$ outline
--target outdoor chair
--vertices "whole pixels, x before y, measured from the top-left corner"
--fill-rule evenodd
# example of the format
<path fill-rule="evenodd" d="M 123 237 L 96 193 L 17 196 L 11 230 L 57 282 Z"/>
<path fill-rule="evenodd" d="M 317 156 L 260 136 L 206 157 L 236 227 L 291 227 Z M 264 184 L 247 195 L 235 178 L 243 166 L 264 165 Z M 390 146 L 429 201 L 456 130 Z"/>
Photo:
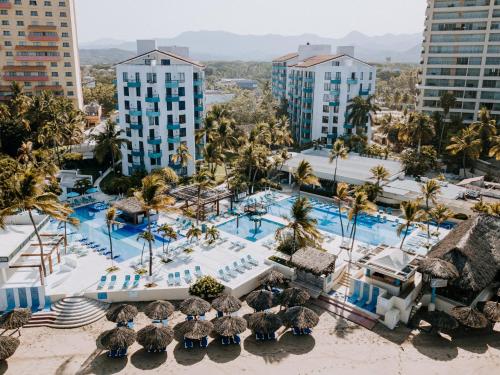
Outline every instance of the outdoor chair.
<path fill-rule="evenodd" d="M 235 270 L 240 273 L 244 273 L 246 271 L 237 263 L 239 262 L 235 261 L 234 260 L 233 265 L 234 270 Z"/>
<path fill-rule="evenodd" d="M 180 272 L 175 272 L 174 275 L 175 279 L 175 283 L 176 285 L 180 285 L 181 283 L 181 279 Z"/>
<path fill-rule="evenodd" d="M 110 285 L 109 283 L 108 289 L 113 289 L 116 283 L 117 277 L 116 275 L 112 275 L 111 278 Z"/>
<path fill-rule="evenodd" d="M 185 349 L 189 349 L 193 348 L 193 341 L 187 338 L 184 338 L 184 347 Z"/>
<path fill-rule="evenodd" d="M 224 281 L 229 281 L 229 279 L 222 269 L 219 269 L 218 272 L 218 277 Z"/>
<path fill-rule="evenodd" d="M 203 337 L 200 341 L 200 347 L 203 348 L 207 348 L 208 344 L 208 339 L 206 335 L 205 337 Z"/>
<path fill-rule="evenodd" d="M 370 302 L 365 305 L 364 308 L 365 309 L 371 312 L 374 312 L 377 304 L 377 300 L 380 292 L 380 289 L 377 287 L 373 287 L 372 292 L 372 296 Z"/>
<path fill-rule="evenodd" d="M 130 283 L 131 277 L 131 275 L 126 275 L 124 281 L 122 288 L 123 289 L 129 288 L 128 287 Z"/>
<path fill-rule="evenodd" d="M 192 282 L 192 278 L 189 270 L 184 270 L 184 277 L 187 284 L 190 284 Z"/>
<path fill-rule="evenodd" d="M 251 269 L 252 267 L 252 265 L 247 262 L 244 258 L 241 258 L 240 261 L 243 267 L 248 268 L 246 269 Z"/>
<path fill-rule="evenodd" d="M 168 286 L 173 286 L 175 283 L 174 277 L 173 273 L 169 273 L 168 276 L 167 282 Z"/>
<path fill-rule="evenodd" d="M 107 280 L 107 276 L 101 276 L 100 282 L 99 283 L 97 287 L 97 289 L 102 289 Z"/>
<path fill-rule="evenodd" d="M 139 282 L 141 278 L 141 276 L 139 275 L 135 275 L 134 278 L 134 282 L 132 286 L 132 288 L 137 288 L 139 286 Z"/>
<path fill-rule="evenodd" d="M 233 270 L 231 270 L 229 266 L 225 266 L 224 270 L 229 276 L 230 274 L 230 276 L 235 278 L 237 276 Z"/>
<path fill-rule="evenodd" d="M 198 264 L 196 267 L 195 265 L 195 269 L 194 273 L 197 278 L 201 278 L 203 275 L 202 270 L 201 272 L 201 268 Z"/>
<path fill-rule="evenodd" d="M 258 266 L 259 264 L 260 263 L 249 254 L 247 256 L 247 261 L 251 264 L 255 266 Z"/>

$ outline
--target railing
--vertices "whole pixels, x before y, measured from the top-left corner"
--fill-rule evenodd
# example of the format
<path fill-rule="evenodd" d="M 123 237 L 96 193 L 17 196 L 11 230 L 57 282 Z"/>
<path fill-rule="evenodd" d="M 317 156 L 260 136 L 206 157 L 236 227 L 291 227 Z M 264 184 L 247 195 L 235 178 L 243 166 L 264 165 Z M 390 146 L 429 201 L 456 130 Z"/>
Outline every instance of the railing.
<path fill-rule="evenodd" d="M 148 137 L 147 142 L 149 143 L 147 144 L 156 145 L 161 144 L 161 137 Z"/>

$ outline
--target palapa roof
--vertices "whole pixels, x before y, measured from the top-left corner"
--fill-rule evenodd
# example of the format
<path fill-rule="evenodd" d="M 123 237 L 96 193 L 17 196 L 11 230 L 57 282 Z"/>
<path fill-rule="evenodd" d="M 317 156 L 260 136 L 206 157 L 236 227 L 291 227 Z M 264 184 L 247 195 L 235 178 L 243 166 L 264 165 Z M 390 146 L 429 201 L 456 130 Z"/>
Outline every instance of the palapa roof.
<path fill-rule="evenodd" d="M 495 322 L 500 322 L 500 303 L 493 301 L 487 301 L 484 306 L 483 308 L 483 312 L 484 314 L 490 321 Z"/>
<path fill-rule="evenodd" d="M 264 276 L 262 277 L 260 281 L 262 285 L 266 285 L 273 286 L 280 284 L 282 284 L 286 279 L 285 275 L 280 272 L 273 269 Z"/>
<path fill-rule="evenodd" d="M 293 255 L 292 259 L 292 263 L 298 268 L 303 270 L 314 274 L 319 276 L 325 274 L 333 273 L 335 269 L 336 256 L 328 252 L 309 247 L 307 247 L 299 250 Z"/>
<path fill-rule="evenodd" d="M 283 320 L 286 325 L 290 327 L 295 327 L 301 329 L 312 328 L 316 326 L 319 321 L 319 317 L 315 312 L 308 308 L 301 306 L 295 306 L 287 309 L 283 315 Z"/>
<path fill-rule="evenodd" d="M 453 264 L 459 272 L 459 277 L 451 281 L 450 284 L 461 289 L 477 292 L 482 290 L 494 281 L 500 269 L 500 219 L 492 216 L 484 215 L 479 215 L 461 223 L 452 230 L 442 241 L 432 248 L 428 255 L 430 257 L 443 259 Z"/>
<path fill-rule="evenodd" d="M 240 317 L 234 316 L 224 316 L 215 319 L 213 325 L 214 323 L 214 331 L 221 336 L 233 336 L 237 334 L 240 334 L 246 330 L 247 324 L 246 320 Z"/>
<path fill-rule="evenodd" d="M 273 60 L 272 62 L 285 62 L 291 59 L 298 57 L 299 54 L 295 52 L 291 53 L 289 53 L 274 59 Z"/>
<path fill-rule="evenodd" d="M 266 310 L 276 305 L 276 298 L 272 292 L 265 290 L 258 290 L 252 292 L 247 295 L 246 300 L 247 304 L 255 310 L 260 311 Z"/>
<path fill-rule="evenodd" d="M 20 328 L 27 324 L 31 318 L 32 314 L 31 310 L 27 308 L 17 308 L 6 313 L 0 317 L 0 328 L 5 330 L 16 329 Z"/>
<path fill-rule="evenodd" d="M 163 349 L 172 342 L 174 337 L 174 333 L 172 329 L 168 327 L 158 326 L 152 324 L 145 327 L 138 331 L 137 336 L 137 342 L 142 346 L 147 349 L 159 350 Z"/>
<path fill-rule="evenodd" d="M 14 337 L 8 336 L 0 336 L 0 361 L 2 361 L 8 358 L 13 355 L 20 344 L 20 343 L 19 339 Z"/>
<path fill-rule="evenodd" d="M 136 315 L 137 317 L 138 311 L 135 306 L 127 304 L 122 304 L 110 310 L 106 313 L 106 317 L 109 321 L 117 323 L 125 323 L 134 319 Z"/>
<path fill-rule="evenodd" d="M 280 305 L 290 307 L 296 306 L 300 306 L 306 303 L 310 298 L 309 292 L 299 288 L 293 287 L 292 288 L 288 288 L 283 291 L 280 296 Z"/>
<path fill-rule="evenodd" d="M 212 301 L 212 307 L 216 310 L 225 313 L 233 313 L 237 311 L 241 308 L 241 301 L 237 298 L 233 296 L 227 295 L 222 295 Z"/>
<path fill-rule="evenodd" d="M 195 340 L 199 340 L 207 336 L 211 333 L 213 329 L 213 325 L 210 321 L 202 320 L 188 320 L 190 321 L 185 321 L 177 325 L 179 332 L 186 338 Z"/>
<path fill-rule="evenodd" d="M 168 318 L 168 317 L 172 315 L 175 309 L 173 305 L 169 301 L 158 300 L 148 304 L 145 309 L 145 313 L 150 319 L 155 320 L 164 320 Z"/>
<path fill-rule="evenodd" d="M 180 305 L 180 310 L 183 314 L 188 315 L 196 316 L 205 314 L 206 312 L 210 311 L 211 307 L 210 303 L 198 297 L 193 296 L 186 299 Z"/>
<path fill-rule="evenodd" d="M 141 204 L 137 198 L 135 197 L 130 197 L 117 201 L 113 203 L 113 206 L 127 214 L 131 215 L 135 215 L 140 214 L 145 212 Z"/>
<path fill-rule="evenodd" d="M 465 326 L 472 328 L 485 328 L 489 324 L 488 320 L 485 315 L 484 315 L 475 308 L 467 306 L 459 306 L 455 307 L 451 310 L 451 314 L 457 321 Z"/>
<path fill-rule="evenodd" d="M 434 278 L 449 280 L 457 278 L 459 274 L 455 266 L 451 263 L 442 259 L 436 258 L 425 258 L 421 260 L 417 269 L 418 272 L 429 275 Z"/>
<path fill-rule="evenodd" d="M 136 337 L 136 333 L 132 329 L 125 327 L 117 327 L 113 329 L 106 331 L 99 336 L 98 341 L 102 346 L 104 348 L 108 350 L 116 350 L 128 348 L 130 346 L 135 342 Z"/>
<path fill-rule="evenodd" d="M 251 314 L 248 318 L 248 326 L 253 332 L 265 334 L 270 334 L 276 332 L 282 325 L 282 321 L 279 316 L 273 313 L 257 312 L 258 313 Z"/>

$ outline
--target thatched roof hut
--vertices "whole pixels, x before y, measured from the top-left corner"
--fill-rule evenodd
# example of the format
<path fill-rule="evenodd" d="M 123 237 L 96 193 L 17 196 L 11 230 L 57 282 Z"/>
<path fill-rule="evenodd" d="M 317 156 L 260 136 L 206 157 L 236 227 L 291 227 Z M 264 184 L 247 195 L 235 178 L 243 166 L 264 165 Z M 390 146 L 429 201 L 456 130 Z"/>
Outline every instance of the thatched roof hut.
<path fill-rule="evenodd" d="M 183 314 L 188 315 L 196 316 L 203 315 L 209 311 L 210 311 L 211 307 L 210 303 L 198 297 L 192 297 L 186 298 L 180 305 L 180 310 Z"/>
<path fill-rule="evenodd" d="M 486 302 L 483 308 L 483 312 L 484 314 L 490 321 L 495 322 L 500 322 L 500 303 L 498 302 L 493 301 L 489 301 L 487 302 Z"/>
<path fill-rule="evenodd" d="M 329 274 L 334 272 L 335 268 L 335 264 L 337 257 L 334 255 L 325 251 L 320 250 L 313 248 L 308 247 L 298 250 L 293 256 L 292 261 L 295 266 L 299 269 L 313 274 L 319 276 Z"/>
<path fill-rule="evenodd" d="M 458 322 L 468 327 L 473 328 L 485 328 L 489 323 L 487 318 L 475 308 L 470 307 L 466 306 L 460 306 L 452 309 L 451 314 L 454 318 L 458 320 Z"/>
<path fill-rule="evenodd" d="M 174 337 L 174 333 L 172 329 L 168 327 L 159 327 L 152 324 L 145 327 L 138 331 L 137 336 L 137 342 L 147 350 L 152 351 L 161 351 L 165 349 L 172 341 Z"/>
<path fill-rule="evenodd" d="M 302 289 L 294 287 L 288 288 L 283 291 L 280 296 L 280 305 L 290 307 L 304 305 L 310 298 L 309 293 Z"/>
<path fill-rule="evenodd" d="M 209 321 L 203 320 L 192 320 L 188 321 L 184 321 L 178 325 L 179 332 L 186 338 L 194 340 L 200 340 L 204 337 L 208 336 L 212 332 L 213 328 L 213 324 Z"/>
<path fill-rule="evenodd" d="M 252 314 L 248 317 L 248 327 L 255 333 L 267 334 L 271 334 L 275 332 L 282 326 L 282 322 L 278 315 L 272 313 L 260 312 Z"/>
<path fill-rule="evenodd" d="M 140 202 L 136 197 L 130 197 L 114 202 L 113 206 L 120 210 L 126 217 L 130 218 L 130 221 L 135 224 L 139 224 L 140 220 L 139 219 L 140 216 L 145 214 L 145 211 Z"/>
<path fill-rule="evenodd" d="M 13 337 L 7 336 L 0 336 L 0 361 L 3 361 L 12 356 L 20 345 L 20 343 L 19 339 Z"/>
<path fill-rule="evenodd" d="M 18 329 L 22 327 L 30 321 L 32 314 L 31 310 L 27 308 L 17 308 L 6 313 L 0 317 L 0 329 L 10 330 L 13 329 Z"/>
<path fill-rule="evenodd" d="M 156 301 L 152 302 L 147 305 L 144 311 L 146 316 L 153 320 L 164 320 L 171 316 L 175 310 L 174 306 L 170 302 L 161 300 Z"/>
<path fill-rule="evenodd" d="M 134 343 L 136 338 L 136 334 L 133 330 L 126 327 L 117 327 L 113 329 L 106 331 L 100 336 L 98 340 L 103 347 L 108 350 L 115 350 L 126 349 Z"/>
<path fill-rule="evenodd" d="M 137 317 L 138 311 L 135 306 L 127 304 L 121 304 L 113 309 L 109 310 L 106 314 L 106 318 L 110 321 L 117 323 L 126 323 L 134 319 L 136 315 Z"/>
<path fill-rule="evenodd" d="M 212 307 L 216 310 L 225 313 L 233 313 L 237 311 L 241 308 L 241 301 L 237 298 L 233 296 L 227 295 L 222 295 L 212 301 Z"/>
<path fill-rule="evenodd" d="M 450 297 L 460 300 L 466 298 L 470 300 L 481 291 L 492 283 L 500 270 L 500 219 L 486 215 L 479 215 L 463 222 L 458 225 L 439 243 L 431 249 L 428 256 L 432 258 L 440 258 L 453 264 L 459 272 L 459 277 L 449 282 L 449 287 L 455 290 Z"/>
<path fill-rule="evenodd" d="M 419 265 L 417 269 L 418 272 L 428 275 L 434 278 L 449 280 L 457 278 L 459 274 L 455 266 L 451 263 L 442 259 L 436 258 L 425 258 L 419 261 Z"/>
<path fill-rule="evenodd" d="M 305 307 L 301 306 L 296 306 L 290 308 L 286 310 L 283 316 L 283 321 L 287 326 L 291 327 L 295 327 L 301 329 L 312 328 L 316 326 L 319 322 L 319 318 L 317 314 L 313 311 Z"/>
<path fill-rule="evenodd" d="M 430 324 L 437 329 L 448 330 L 452 330 L 458 328 L 459 324 L 458 324 L 457 320 L 448 314 L 442 311 L 434 310 L 436 311 L 427 311 L 422 314 L 421 318 Z"/>
<path fill-rule="evenodd" d="M 241 333 L 245 331 L 247 327 L 247 323 L 246 320 L 240 317 L 232 316 L 224 316 L 218 318 L 214 320 L 214 331 L 221 336 L 233 336 Z"/>
<path fill-rule="evenodd" d="M 257 311 L 263 311 L 271 308 L 276 305 L 276 299 L 273 293 L 269 291 L 265 290 L 259 290 L 249 293 L 246 298 L 246 301 L 250 307 Z"/>
<path fill-rule="evenodd" d="M 261 281 L 261 285 L 266 286 L 275 286 L 283 283 L 287 279 L 286 278 L 282 273 L 275 270 L 271 270 L 271 271 L 261 278 L 260 283 Z"/>

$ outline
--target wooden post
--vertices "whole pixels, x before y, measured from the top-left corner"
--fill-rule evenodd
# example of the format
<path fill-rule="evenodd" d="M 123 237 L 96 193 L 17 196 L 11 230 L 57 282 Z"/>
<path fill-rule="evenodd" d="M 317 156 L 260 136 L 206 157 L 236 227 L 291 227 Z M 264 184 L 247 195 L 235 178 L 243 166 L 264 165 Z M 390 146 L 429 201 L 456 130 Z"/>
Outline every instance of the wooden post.
<path fill-rule="evenodd" d="M 217 216 L 219 216 L 220 212 L 220 208 L 219 201 L 218 199 L 216 203 Z"/>
<path fill-rule="evenodd" d="M 52 258 L 51 254 L 49 254 L 49 266 L 50 274 L 54 273 L 53 272 L 53 269 Z"/>

